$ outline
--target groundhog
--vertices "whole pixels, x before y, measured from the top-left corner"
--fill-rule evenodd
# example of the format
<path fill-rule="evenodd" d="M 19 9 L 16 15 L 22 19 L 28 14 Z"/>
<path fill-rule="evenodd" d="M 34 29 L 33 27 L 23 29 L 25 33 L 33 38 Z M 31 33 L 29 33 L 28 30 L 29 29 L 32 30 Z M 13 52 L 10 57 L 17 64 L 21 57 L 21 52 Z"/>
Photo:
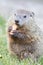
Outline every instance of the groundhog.
<path fill-rule="evenodd" d="M 27 57 L 34 59 L 34 60 L 38 58 L 39 56 L 43 55 L 43 33 L 37 25 L 36 26 L 35 17 L 34 19 L 35 15 L 34 12 L 20 9 L 21 10 L 18 10 L 15 12 L 14 13 L 9 19 L 7 23 L 7 35 L 8 41 L 7 39 L 8 43 L 8 47 L 9 51 L 12 55 L 17 55 L 20 59 L 29 58 Z"/>

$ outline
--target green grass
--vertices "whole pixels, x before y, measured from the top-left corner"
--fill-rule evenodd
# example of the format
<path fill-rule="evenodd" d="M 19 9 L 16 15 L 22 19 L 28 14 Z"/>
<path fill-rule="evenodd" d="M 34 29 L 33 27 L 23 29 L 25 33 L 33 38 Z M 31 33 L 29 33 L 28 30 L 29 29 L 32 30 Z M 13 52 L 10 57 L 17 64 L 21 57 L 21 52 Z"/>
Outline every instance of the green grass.
<path fill-rule="evenodd" d="M 34 63 L 31 59 L 27 59 L 19 61 L 16 56 L 11 56 L 8 51 L 7 48 L 7 41 L 5 31 L 5 27 L 6 29 L 5 24 L 6 22 L 4 18 L 0 16 L 0 65 L 43 65 L 43 57 L 40 57 L 37 63 Z"/>

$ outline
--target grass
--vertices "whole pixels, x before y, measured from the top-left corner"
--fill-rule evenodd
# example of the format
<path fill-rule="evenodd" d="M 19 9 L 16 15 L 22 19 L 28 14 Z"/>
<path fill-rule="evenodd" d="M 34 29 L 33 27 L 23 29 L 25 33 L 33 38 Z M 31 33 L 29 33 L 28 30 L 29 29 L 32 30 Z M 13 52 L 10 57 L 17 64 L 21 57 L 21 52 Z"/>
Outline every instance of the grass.
<path fill-rule="evenodd" d="M 8 51 L 7 48 L 7 41 L 5 31 L 5 26 L 6 28 L 5 24 L 6 22 L 4 18 L 0 16 L 0 65 L 43 65 L 43 57 L 40 57 L 37 63 L 34 63 L 31 59 L 27 59 L 19 61 L 16 56 L 11 56 Z"/>

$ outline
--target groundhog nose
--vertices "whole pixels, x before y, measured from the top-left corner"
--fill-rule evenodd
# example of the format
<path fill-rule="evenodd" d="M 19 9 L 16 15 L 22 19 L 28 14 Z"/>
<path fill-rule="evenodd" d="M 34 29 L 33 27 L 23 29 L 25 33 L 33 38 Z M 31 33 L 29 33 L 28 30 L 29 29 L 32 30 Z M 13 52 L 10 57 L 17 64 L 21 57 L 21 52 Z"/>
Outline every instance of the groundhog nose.
<path fill-rule="evenodd" d="M 15 23 L 18 24 L 20 22 L 17 20 L 15 20 Z"/>

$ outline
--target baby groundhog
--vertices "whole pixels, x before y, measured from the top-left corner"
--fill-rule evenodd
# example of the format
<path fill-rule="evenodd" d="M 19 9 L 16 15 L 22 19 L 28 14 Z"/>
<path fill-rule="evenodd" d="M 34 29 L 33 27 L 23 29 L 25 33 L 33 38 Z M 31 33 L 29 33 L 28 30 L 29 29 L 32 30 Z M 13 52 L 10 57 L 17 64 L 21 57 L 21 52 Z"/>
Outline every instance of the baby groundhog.
<path fill-rule="evenodd" d="M 8 47 L 9 51 L 11 54 L 16 55 L 20 58 L 21 58 L 21 59 L 30 57 L 31 58 L 35 60 L 36 59 L 41 55 L 43 55 L 43 34 L 40 30 L 40 29 L 36 24 L 34 18 L 34 13 L 30 11 L 22 10 L 18 10 L 13 14 L 15 15 L 11 16 L 7 23 L 7 31 L 8 37 L 7 35 L 8 39 Z"/>

